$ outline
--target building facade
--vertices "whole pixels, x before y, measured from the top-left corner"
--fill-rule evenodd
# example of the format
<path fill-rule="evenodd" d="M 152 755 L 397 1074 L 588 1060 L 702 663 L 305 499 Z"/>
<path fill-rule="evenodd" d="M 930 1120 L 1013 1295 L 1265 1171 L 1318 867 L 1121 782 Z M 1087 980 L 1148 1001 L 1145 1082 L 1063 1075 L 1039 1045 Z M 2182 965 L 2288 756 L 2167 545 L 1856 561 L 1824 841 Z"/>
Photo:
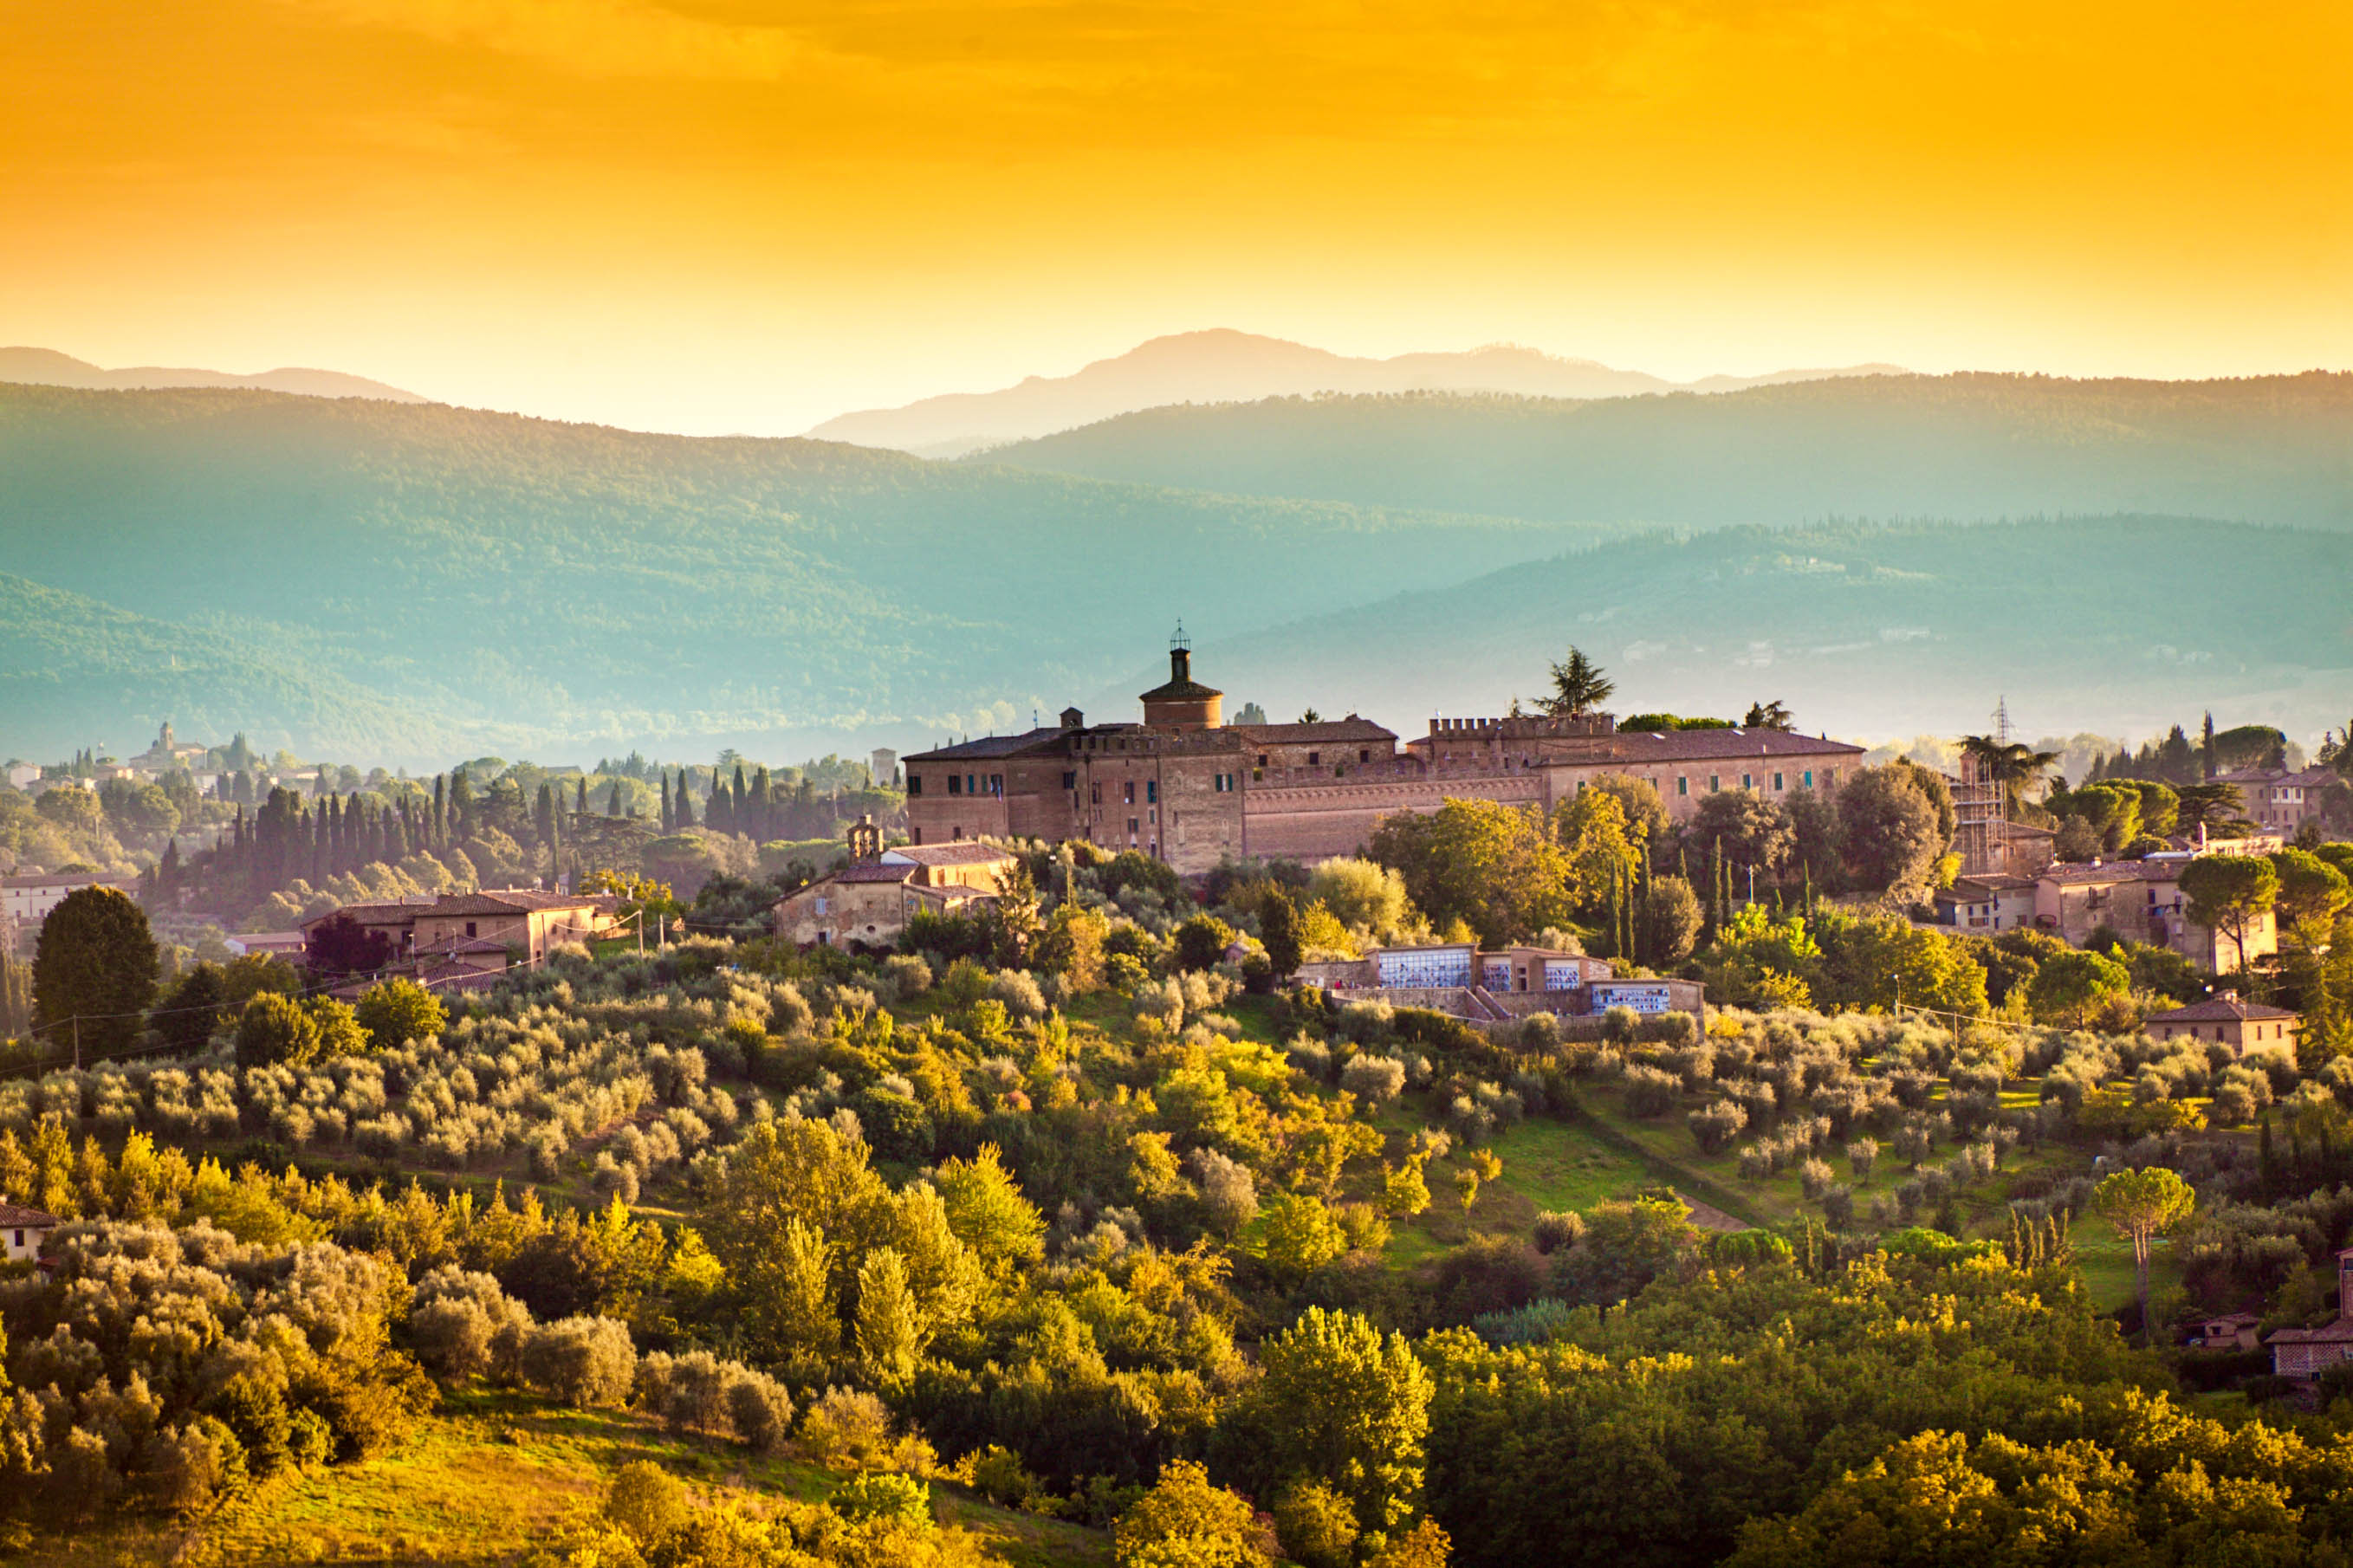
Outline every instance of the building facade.
<path fill-rule="evenodd" d="M 326 921 L 346 914 L 364 930 L 379 932 L 387 940 L 393 964 L 437 970 L 459 958 L 468 971 L 501 972 L 510 954 L 533 965 L 543 961 L 551 945 L 564 942 L 585 942 L 615 932 L 617 900 L 609 896 L 558 894 L 527 889 L 452 894 L 393 902 L 348 906 L 303 922 L 305 940 Z"/>
<path fill-rule="evenodd" d="M 970 912 L 997 897 L 1015 864 L 1013 856 L 991 845 L 968 841 L 881 849 L 870 824 L 861 824 L 849 831 L 852 863 L 783 898 L 772 909 L 777 934 L 802 946 L 827 945 L 891 946 L 917 913 Z"/>
<path fill-rule="evenodd" d="M 2265 1004 L 2248 1002 L 2232 994 L 2226 994 L 2150 1016 L 2144 1026 L 2147 1033 L 2160 1040 L 2183 1037 L 2211 1041 L 2226 1047 L 2234 1059 L 2272 1058 L 2295 1066 L 2300 1016 Z"/>
<path fill-rule="evenodd" d="M 0 878 L 0 918 L 37 924 L 72 892 L 92 886 L 121 887 L 117 881 L 90 873 L 34 873 Z"/>
<path fill-rule="evenodd" d="M 1862 748 L 1771 729 L 1619 732 L 1609 715 L 1432 720 L 1429 733 L 1401 744 L 1395 731 L 1353 714 L 1339 720 L 1286 724 L 1226 725 L 1221 693 L 1195 680 L 1182 637 L 1171 650 L 1171 680 L 1142 695 L 1143 722 L 1090 725 L 1078 709 L 1064 710 L 1058 725 L 941 747 L 902 758 L 910 829 L 917 846 L 988 837 L 1086 840 L 1112 851 L 1136 849 L 1188 874 L 1208 871 L 1227 857 L 1318 860 L 1358 852 L 1386 816 L 1433 812 L 1451 797 L 1552 809 L 1606 774 L 1647 779 L 1677 820 L 1691 816 L 1707 795 L 1745 788 L 1778 801 L 1803 790 L 1832 791 L 1861 765 Z"/>
<path fill-rule="evenodd" d="M 2252 769 L 2219 773 L 2214 782 L 2236 786 L 2240 792 L 2247 819 L 2268 830 L 2291 837 L 2307 821 L 2318 821 L 2326 816 L 2332 801 L 2342 798 L 2347 781 L 2329 766 L 2316 765 L 2298 770 Z"/>
<path fill-rule="evenodd" d="M 2337 1253 L 2340 1289 L 2338 1315 L 2319 1328 L 2284 1328 L 2275 1331 L 2266 1342 L 2273 1353 L 2274 1375 L 2304 1379 L 2316 1378 L 2320 1373 L 2353 1358 L 2353 1247 Z"/>
<path fill-rule="evenodd" d="M 2167 852 L 2138 860 L 2053 864 L 2036 879 L 2035 925 L 2079 947 L 2104 926 L 2128 941 L 2169 948 L 2209 973 L 2239 969 L 2276 950 L 2276 931 L 2268 911 L 2250 922 L 2244 954 L 2237 952 L 2232 937 L 2189 920 L 2179 884 L 2180 869 L 2196 857 L 2187 852 Z"/>

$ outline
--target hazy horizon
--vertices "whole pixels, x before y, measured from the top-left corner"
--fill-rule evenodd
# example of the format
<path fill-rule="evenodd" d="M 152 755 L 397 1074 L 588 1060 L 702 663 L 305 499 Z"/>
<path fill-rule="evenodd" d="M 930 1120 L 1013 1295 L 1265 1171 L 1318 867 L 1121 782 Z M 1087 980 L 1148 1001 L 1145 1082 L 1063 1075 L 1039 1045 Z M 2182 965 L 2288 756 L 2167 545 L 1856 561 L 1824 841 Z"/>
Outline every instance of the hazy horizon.
<path fill-rule="evenodd" d="M 1884 366 L 1892 373 L 1937 376 L 1968 373 L 2046 376 L 2075 380 L 2132 379 L 2170 381 L 2239 379 L 2337 371 L 2353 365 L 2353 353 L 2342 363 L 2287 363 L 2166 374 L 2112 368 L 1978 363 L 1924 364 L 1875 354 L 1843 362 L 1800 353 L 1783 363 L 1735 365 L 1703 362 L 1695 368 L 1662 369 L 1656 360 L 1614 359 L 1503 337 L 1457 345 L 1424 343 L 1363 352 L 1277 331 L 1218 325 L 1170 329 L 1079 360 L 1010 372 L 999 382 L 948 384 L 922 382 L 920 371 L 908 371 L 903 383 L 915 390 L 871 405 L 812 403 L 824 412 L 797 426 L 786 416 L 769 421 L 776 428 L 754 428 L 750 420 L 733 423 L 717 412 L 695 429 L 661 422 L 639 423 L 551 406 L 508 405 L 435 390 L 432 376 L 405 380 L 317 355 L 276 361 L 143 354 L 103 358 L 51 342 L 0 342 L 0 353 L 17 348 L 61 353 L 104 372 L 155 371 L 204 372 L 248 381 L 284 372 L 321 373 L 384 384 L 421 398 L 458 407 L 654 434 L 697 437 L 826 437 L 818 434 L 824 426 L 857 415 L 962 395 L 983 396 L 1016 390 L 1031 382 L 1065 380 L 1164 340 L 1227 332 L 1262 337 L 1361 362 L 1464 355 L 1497 349 L 1525 351 L 1563 363 L 1593 364 L 1627 375 L 1649 375 L 1682 386 L 1712 379 L 1747 380 L 1794 371 L 1841 369 L 1850 364 Z"/>
<path fill-rule="evenodd" d="M 333 368 L 464 405 L 685 434 L 793 434 L 842 413 L 1069 373 L 1155 336 L 1219 324 L 1370 358 L 1507 341 L 1674 379 L 1853 363 L 2184 379 L 2353 364 L 2353 204 L 2343 199 L 2353 131 L 2335 110 L 2353 14 L 2295 3 L 2215 25 L 2190 7 L 1982 5 L 1963 16 L 1831 0 L 1793 8 L 1490 8 L 1472 16 L 1294 8 L 775 7 L 741 0 L 229 1 L 192 11 L 96 0 L 12 16 L 16 72 L 0 121 L 0 187 L 17 240 L 0 259 L 0 338 L 109 364 Z"/>

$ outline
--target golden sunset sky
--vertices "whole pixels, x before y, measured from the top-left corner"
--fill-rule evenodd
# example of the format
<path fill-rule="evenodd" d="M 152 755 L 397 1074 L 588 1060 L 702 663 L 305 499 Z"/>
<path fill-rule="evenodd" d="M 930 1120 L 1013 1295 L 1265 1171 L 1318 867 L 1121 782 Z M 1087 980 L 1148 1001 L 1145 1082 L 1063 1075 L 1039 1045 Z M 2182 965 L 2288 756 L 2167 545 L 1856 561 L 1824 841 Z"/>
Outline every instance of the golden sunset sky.
<path fill-rule="evenodd" d="M 51 347 L 109 365 L 331 366 L 463 403 L 658 429 L 793 433 L 840 410 L 1061 373 L 1158 333 L 1227 325 L 1376 355 L 1506 340 L 1673 376 L 1850 363 L 2182 376 L 2353 365 L 2353 6 L 2338 4 L 1694 4 L 1057 3 L 767 5 L 749 0 L 0 0 L 0 342 Z"/>

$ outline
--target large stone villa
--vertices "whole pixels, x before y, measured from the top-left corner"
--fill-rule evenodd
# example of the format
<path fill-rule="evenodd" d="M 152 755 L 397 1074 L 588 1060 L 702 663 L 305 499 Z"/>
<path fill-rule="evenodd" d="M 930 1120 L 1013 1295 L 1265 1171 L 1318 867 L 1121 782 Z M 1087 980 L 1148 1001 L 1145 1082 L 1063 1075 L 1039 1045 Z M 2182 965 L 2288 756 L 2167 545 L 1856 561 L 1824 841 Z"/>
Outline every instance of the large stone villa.
<path fill-rule="evenodd" d="M 1139 849 L 1187 874 L 1207 871 L 1229 856 L 1311 860 L 1356 853 L 1383 817 L 1399 812 L 1434 812 L 1450 797 L 1554 807 L 1601 775 L 1621 773 L 1650 780 L 1672 816 L 1687 817 L 1707 794 L 1747 787 L 1776 800 L 1805 788 L 1831 790 L 1861 766 L 1862 747 L 1768 728 L 1620 732 L 1609 715 L 1431 720 L 1429 733 L 1402 743 L 1394 731 L 1357 716 L 1310 723 L 1229 725 L 1223 721 L 1223 693 L 1192 679 L 1189 648 L 1180 633 L 1170 647 L 1171 680 L 1141 695 L 1143 721 L 1089 724 L 1078 709 L 1064 710 L 1059 724 L 918 752 L 904 758 L 909 833 L 917 847 L 982 838 L 1085 839 L 1108 849 Z"/>

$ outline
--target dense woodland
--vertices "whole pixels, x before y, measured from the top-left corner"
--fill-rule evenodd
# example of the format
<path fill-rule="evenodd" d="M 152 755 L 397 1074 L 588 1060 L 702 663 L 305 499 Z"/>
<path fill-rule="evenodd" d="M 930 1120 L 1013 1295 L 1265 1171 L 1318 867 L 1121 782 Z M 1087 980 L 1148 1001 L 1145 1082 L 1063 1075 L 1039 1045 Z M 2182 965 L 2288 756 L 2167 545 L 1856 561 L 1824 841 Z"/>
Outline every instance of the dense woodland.
<path fill-rule="evenodd" d="M 831 757 L 773 770 L 726 752 L 716 764 L 659 764 L 635 753 L 583 769 L 480 757 L 430 778 L 254 756 L 241 734 L 216 753 L 221 779 L 210 794 L 200 793 L 186 768 L 166 770 L 152 783 L 109 779 L 94 788 L 49 789 L 37 795 L 0 786 L 0 854 L 23 869 L 83 868 L 135 882 L 144 901 L 178 929 L 282 930 L 344 904 L 471 889 L 570 884 L 654 885 L 664 903 L 691 902 L 713 878 L 804 883 L 836 858 L 843 822 L 870 815 L 887 826 L 904 805 L 895 787 L 873 785 L 867 764 Z M 290 788 L 269 781 L 300 769 L 311 778 Z M 65 766 L 88 771 L 87 756 Z"/>
<path fill-rule="evenodd" d="M 1880 874 L 1842 843 L 1753 903 L 1709 820 L 1704 860 L 1623 780 L 1545 821 L 1461 802 L 1356 861 L 1225 868 L 1193 888 L 1145 857 L 1028 847 L 1009 895 L 979 919 L 923 917 L 897 952 L 860 954 L 697 935 L 649 952 L 575 950 L 463 1003 L 387 980 L 343 1003 L 280 960 L 164 963 L 136 905 L 106 890 L 75 894 L 47 923 L 33 985 L 43 1016 L 111 1016 L 173 1052 L 0 1083 L 0 1191 L 63 1217 L 47 1272 L 9 1265 L 0 1496 L 38 1539 L 77 1520 L 216 1531 L 453 1436 L 490 1400 L 525 1446 L 543 1410 L 633 1426 L 675 1458 L 619 1463 L 537 1545 L 547 1563 L 980 1563 L 1008 1552 L 1005 1519 L 1063 1528 L 1072 1561 L 1311 1564 L 2334 1561 L 2353 1543 L 2337 1383 L 2306 1409 L 2256 1357 L 2172 1348 L 2186 1312 L 2245 1309 L 2281 1327 L 2334 1316 L 2332 1250 L 2351 1239 L 2353 889 L 2332 852 L 2296 885 L 2315 930 L 2302 1058 L 2246 1066 L 2204 1043 L 2142 1037 L 2137 1017 L 2189 982 L 2147 953 L 1948 937 L 1869 907 Z M 1500 938 L 1640 944 L 1663 929 L 1731 1005 L 1707 1016 L 1535 1018 L 1497 1032 L 1283 984 L 1304 956 L 1465 928 Z M 1912 768 L 1890 765 L 1878 814 L 1939 832 L 1937 804 Z M 796 1477 L 781 1498 L 697 1466 L 697 1454 Z M 1934 1013 L 1897 1018 L 1881 987 L 1896 974 Z"/>

